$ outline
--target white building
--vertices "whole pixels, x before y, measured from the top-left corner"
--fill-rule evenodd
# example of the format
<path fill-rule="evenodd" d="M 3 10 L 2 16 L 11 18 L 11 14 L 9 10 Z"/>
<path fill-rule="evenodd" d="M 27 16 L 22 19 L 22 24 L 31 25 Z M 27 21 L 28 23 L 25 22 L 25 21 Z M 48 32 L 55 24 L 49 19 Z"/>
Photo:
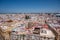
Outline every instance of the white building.
<path fill-rule="evenodd" d="M 55 36 L 51 30 L 45 28 L 41 28 L 43 29 L 40 29 L 40 34 L 41 38 L 39 39 L 44 40 L 55 40 Z"/>

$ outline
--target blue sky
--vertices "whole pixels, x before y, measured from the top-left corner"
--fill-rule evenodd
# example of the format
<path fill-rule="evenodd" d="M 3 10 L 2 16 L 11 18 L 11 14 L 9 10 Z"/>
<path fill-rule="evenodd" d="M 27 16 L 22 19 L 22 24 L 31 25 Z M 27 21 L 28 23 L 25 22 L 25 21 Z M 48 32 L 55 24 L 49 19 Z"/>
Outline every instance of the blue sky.
<path fill-rule="evenodd" d="M 60 12 L 60 0 L 0 0 L 0 13 L 21 13 L 19 12 L 23 13 L 26 12 L 24 13 L 29 13 L 33 12 L 37 13 L 35 12 L 40 12 L 41 14 L 41 12 L 45 13 L 46 12 L 52 12 L 52 13 L 56 12 Z"/>

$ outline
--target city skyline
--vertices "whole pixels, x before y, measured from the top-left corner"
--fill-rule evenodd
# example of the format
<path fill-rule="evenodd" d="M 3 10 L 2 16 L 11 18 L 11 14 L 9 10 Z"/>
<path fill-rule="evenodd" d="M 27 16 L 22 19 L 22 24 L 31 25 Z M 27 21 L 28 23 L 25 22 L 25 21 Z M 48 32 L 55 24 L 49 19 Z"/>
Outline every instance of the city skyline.
<path fill-rule="evenodd" d="M 0 0 L 0 13 L 47 13 L 45 12 L 50 13 L 60 13 L 60 0 Z"/>

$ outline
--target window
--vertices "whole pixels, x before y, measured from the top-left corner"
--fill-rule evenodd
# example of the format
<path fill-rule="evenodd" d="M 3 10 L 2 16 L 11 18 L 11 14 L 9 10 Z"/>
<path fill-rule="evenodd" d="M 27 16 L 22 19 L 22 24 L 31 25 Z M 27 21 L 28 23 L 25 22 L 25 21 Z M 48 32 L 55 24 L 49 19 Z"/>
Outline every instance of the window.
<path fill-rule="evenodd" d="M 47 34 L 46 30 L 41 30 L 41 33 L 43 33 Z"/>
<path fill-rule="evenodd" d="M 33 33 L 36 34 L 40 34 L 40 28 L 35 28 Z"/>

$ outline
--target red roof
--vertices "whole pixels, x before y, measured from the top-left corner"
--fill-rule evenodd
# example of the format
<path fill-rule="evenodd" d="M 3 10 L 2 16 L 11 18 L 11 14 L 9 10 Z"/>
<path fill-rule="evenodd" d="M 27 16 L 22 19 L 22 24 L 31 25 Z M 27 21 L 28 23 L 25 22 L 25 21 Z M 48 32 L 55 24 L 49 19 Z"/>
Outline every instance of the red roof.
<path fill-rule="evenodd" d="M 46 24 L 44 24 L 43 27 L 44 28 L 48 29 L 48 25 Z"/>

